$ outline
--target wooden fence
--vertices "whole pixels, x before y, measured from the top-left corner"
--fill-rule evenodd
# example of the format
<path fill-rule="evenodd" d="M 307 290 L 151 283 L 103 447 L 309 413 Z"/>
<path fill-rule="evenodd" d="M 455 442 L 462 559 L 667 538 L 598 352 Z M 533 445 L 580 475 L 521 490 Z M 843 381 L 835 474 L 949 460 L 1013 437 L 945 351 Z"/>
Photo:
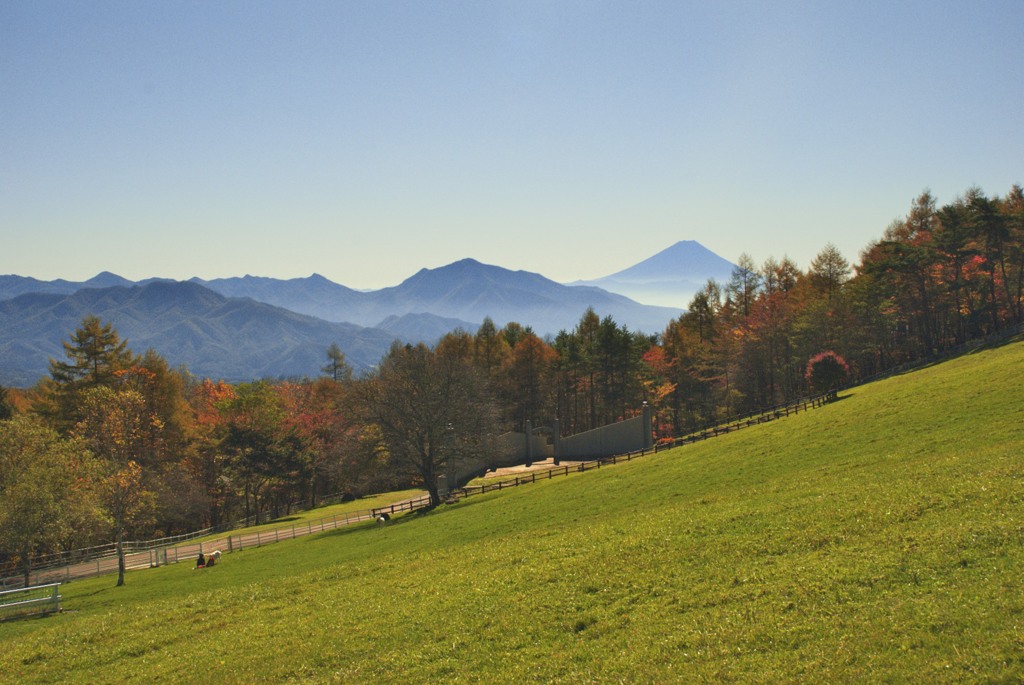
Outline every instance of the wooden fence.
<path fill-rule="evenodd" d="M 476 494 L 481 494 L 550 479 L 557 476 L 564 476 L 632 460 L 632 459 L 675 447 L 701 441 L 774 420 L 824 405 L 837 399 L 837 392 L 833 391 L 783 406 L 775 407 L 767 411 L 740 417 L 728 423 L 714 426 L 668 441 L 661 442 L 653 447 L 604 458 L 553 466 L 552 468 L 535 470 L 513 477 L 479 485 L 463 487 L 453 491 L 451 495 L 455 499 Z"/>
<path fill-rule="evenodd" d="M 662 441 L 655 447 L 656 451 L 701 441 L 774 420 L 824 405 L 837 399 L 838 391 L 832 391 L 767 410 L 734 418 L 723 424 L 711 425 L 686 435 L 666 441 Z"/>
<path fill-rule="evenodd" d="M 99 570 L 92 575 L 109 572 L 111 564 L 116 572 L 116 543 L 110 543 L 84 548 L 79 548 L 42 555 L 36 559 L 33 567 L 41 573 L 58 569 L 88 564 L 96 566 Z M 220 533 L 242 529 L 256 525 L 255 516 L 178 535 L 139 541 L 126 541 L 122 544 L 126 554 L 135 555 L 143 553 L 151 553 L 191 541 Z M 315 507 L 309 502 L 290 502 L 285 508 L 288 514 L 301 512 L 331 504 L 348 501 L 351 496 L 346 494 L 336 494 L 320 498 Z M 17 579 L 22 575 L 17 563 L 0 564 L 0 588 L 19 586 L 22 581 Z"/>
<path fill-rule="evenodd" d="M 229 552 L 265 545 L 354 524 L 373 521 L 382 513 L 394 514 L 416 510 L 429 505 L 429 496 L 424 496 L 389 505 L 336 515 L 289 526 L 281 526 L 266 530 L 246 531 L 201 541 L 187 541 L 181 544 L 134 546 L 124 554 L 126 569 L 150 568 L 168 564 L 195 560 L 200 552 L 207 553 L 217 550 Z M 117 554 L 112 552 L 90 558 L 56 566 L 34 568 L 29 575 L 29 585 L 60 581 L 62 582 L 118 572 Z M 20 587 L 24 582 L 23 574 L 13 575 L 0 579 L 0 587 Z"/>

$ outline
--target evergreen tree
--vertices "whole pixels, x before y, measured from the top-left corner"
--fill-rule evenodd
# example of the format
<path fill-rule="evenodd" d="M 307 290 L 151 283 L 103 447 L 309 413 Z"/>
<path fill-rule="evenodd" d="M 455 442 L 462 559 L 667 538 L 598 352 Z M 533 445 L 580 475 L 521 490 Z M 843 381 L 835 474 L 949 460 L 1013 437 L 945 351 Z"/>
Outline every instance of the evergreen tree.
<path fill-rule="evenodd" d="M 761 287 L 761 278 L 753 259 L 746 253 L 742 253 L 736 266 L 733 270 L 729 282 L 726 287 L 726 293 L 743 317 L 748 316 L 752 305 Z"/>
<path fill-rule="evenodd" d="M 133 354 L 127 348 L 127 342 L 121 339 L 111 323 L 103 324 L 99 318 L 89 314 L 71 336 L 70 341 L 62 343 L 69 362 L 50 360 L 50 371 L 53 379 L 57 384 L 91 387 L 113 384 L 116 372 L 130 366 L 133 361 Z"/>
<path fill-rule="evenodd" d="M 321 370 L 323 374 L 336 382 L 351 380 L 352 370 L 345 358 L 344 354 L 340 348 L 336 343 L 331 343 L 327 351 L 328 363 Z"/>
<path fill-rule="evenodd" d="M 1008 296 L 1011 314 L 1015 324 L 1024 321 L 1024 189 L 1019 185 L 1014 185 L 1000 204 L 1000 209 L 1006 228 L 1008 238 L 1006 256 L 1008 271 L 1005 282 L 1009 292 Z"/>
<path fill-rule="evenodd" d="M 230 471 L 244 490 L 246 517 L 252 514 L 260 522 L 270 491 L 281 483 L 293 469 L 296 454 L 302 446 L 290 440 L 290 432 L 285 425 L 285 409 L 281 398 L 272 386 L 264 381 L 240 384 L 235 390 L 235 396 L 225 404 L 223 410 L 227 417 L 227 429 L 220 448 L 230 459 Z"/>
<path fill-rule="evenodd" d="M 510 351 L 510 347 L 504 335 L 500 335 L 491 317 L 485 317 L 474 338 L 474 361 L 476 365 L 491 381 L 496 371 L 507 357 Z"/>
<path fill-rule="evenodd" d="M 849 278 L 851 273 L 850 265 L 834 245 L 830 243 L 812 260 L 809 274 L 813 285 L 826 295 L 828 306 L 832 307 L 834 301 L 837 297 L 841 288 Z"/>
<path fill-rule="evenodd" d="M 14 412 L 8 398 L 8 390 L 2 385 L 0 385 L 0 421 L 8 419 L 12 417 Z"/>
<path fill-rule="evenodd" d="M 42 410 L 60 430 L 68 430 L 82 418 L 81 402 L 85 392 L 95 387 L 113 387 L 118 381 L 118 372 L 130 368 L 136 359 L 111 323 L 103 324 L 98 317 L 89 314 L 63 345 L 68 362 L 50 359 L 50 373 L 52 382 L 47 386 Z"/>

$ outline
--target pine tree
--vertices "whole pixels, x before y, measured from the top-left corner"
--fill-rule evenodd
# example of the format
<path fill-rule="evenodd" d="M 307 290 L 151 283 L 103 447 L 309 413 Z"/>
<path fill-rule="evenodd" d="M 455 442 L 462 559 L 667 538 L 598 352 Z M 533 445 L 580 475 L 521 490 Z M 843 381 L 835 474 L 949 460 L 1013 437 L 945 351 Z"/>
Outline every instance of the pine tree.
<path fill-rule="evenodd" d="M 50 373 L 56 383 L 78 385 L 84 387 L 94 387 L 102 385 L 111 385 L 115 379 L 116 371 L 127 368 L 133 363 L 133 355 L 127 348 L 127 341 L 122 341 L 111 323 L 103 324 L 97 316 L 87 315 L 68 341 L 63 343 L 64 351 L 70 362 L 63 362 L 50 359 Z"/>
<path fill-rule="evenodd" d="M 347 362 L 344 354 L 337 343 L 331 343 L 326 353 L 328 362 L 321 370 L 323 374 L 336 382 L 350 380 L 352 375 L 352 370 L 350 366 Z"/>
<path fill-rule="evenodd" d="M 113 387 L 118 381 L 118 372 L 130 368 L 135 361 L 134 355 L 127 347 L 127 341 L 122 340 L 111 323 L 103 324 L 98 317 L 89 314 L 63 345 L 68 361 L 50 360 L 51 382 L 44 413 L 48 414 L 58 428 L 67 430 L 81 418 L 81 399 L 84 392 L 95 387 Z"/>

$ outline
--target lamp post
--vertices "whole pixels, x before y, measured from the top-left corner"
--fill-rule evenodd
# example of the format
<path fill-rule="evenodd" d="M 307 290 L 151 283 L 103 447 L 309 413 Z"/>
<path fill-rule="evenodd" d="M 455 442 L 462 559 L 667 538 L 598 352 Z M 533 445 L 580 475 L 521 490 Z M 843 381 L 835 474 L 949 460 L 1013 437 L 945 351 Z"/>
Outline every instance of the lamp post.
<path fill-rule="evenodd" d="M 445 460 L 445 485 L 442 497 L 447 498 L 453 488 L 455 475 L 454 457 L 455 437 L 453 424 L 450 422 L 446 423 L 443 449 Z"/>
<path fill-rule="evenodd" d="M 644 430 L 643 445 L 643 449 L 647 450 L 653 447 L 652 412 L 651 408 L 646 399 L 642 403 L 642 411 Z"/>

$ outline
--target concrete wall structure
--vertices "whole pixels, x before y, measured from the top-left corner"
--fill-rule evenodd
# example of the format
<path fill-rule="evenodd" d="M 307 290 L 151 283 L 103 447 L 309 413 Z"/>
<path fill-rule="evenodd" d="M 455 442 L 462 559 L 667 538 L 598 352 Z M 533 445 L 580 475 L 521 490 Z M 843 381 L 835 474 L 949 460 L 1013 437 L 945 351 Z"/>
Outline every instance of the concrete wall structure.
<path fill-rule="evenodd" d="M 492 439 L 485 458 L 469 461 L 461 461 L 451 465 L 445 481 L 451 481 L 460 485 L 492 469 L 530 463 L 550 458 L 555 456 L 555 446 L 549 439 L 548 435 L 552 433 L 557 434 L 557 421 L 554 428 L 544 427 L 533 429 L 531 423 L 527 421 L 527 432 L 511 432 L 500 435 Z"/>
<path fill-rule="evenodd" d="M 645 405 L 642 414 L 636 417 L 557 440 L 555 460 L 596 459 L 652 448 L 653 443 L 651 428 L 651 413 L 649 407 Z"/>
<path fill-rule="evenodd" d="M 484 458 L 450 464 L 446 474 L 439 479 L 440 491 L 447 494 L 449 484 L 456 488 L 492 469 L 530 463 L 551 458 L 555 460 L 596 459 L 647 449 L 653 446 L 650 409 L 645 405 L 641 416 L 568 437 L 559 438 L 559 424 L 556 420 L 551 427 L 533 428 L 531 423 L 527 421 L 526 432 L 507 433 L 493 438 Z"/>

